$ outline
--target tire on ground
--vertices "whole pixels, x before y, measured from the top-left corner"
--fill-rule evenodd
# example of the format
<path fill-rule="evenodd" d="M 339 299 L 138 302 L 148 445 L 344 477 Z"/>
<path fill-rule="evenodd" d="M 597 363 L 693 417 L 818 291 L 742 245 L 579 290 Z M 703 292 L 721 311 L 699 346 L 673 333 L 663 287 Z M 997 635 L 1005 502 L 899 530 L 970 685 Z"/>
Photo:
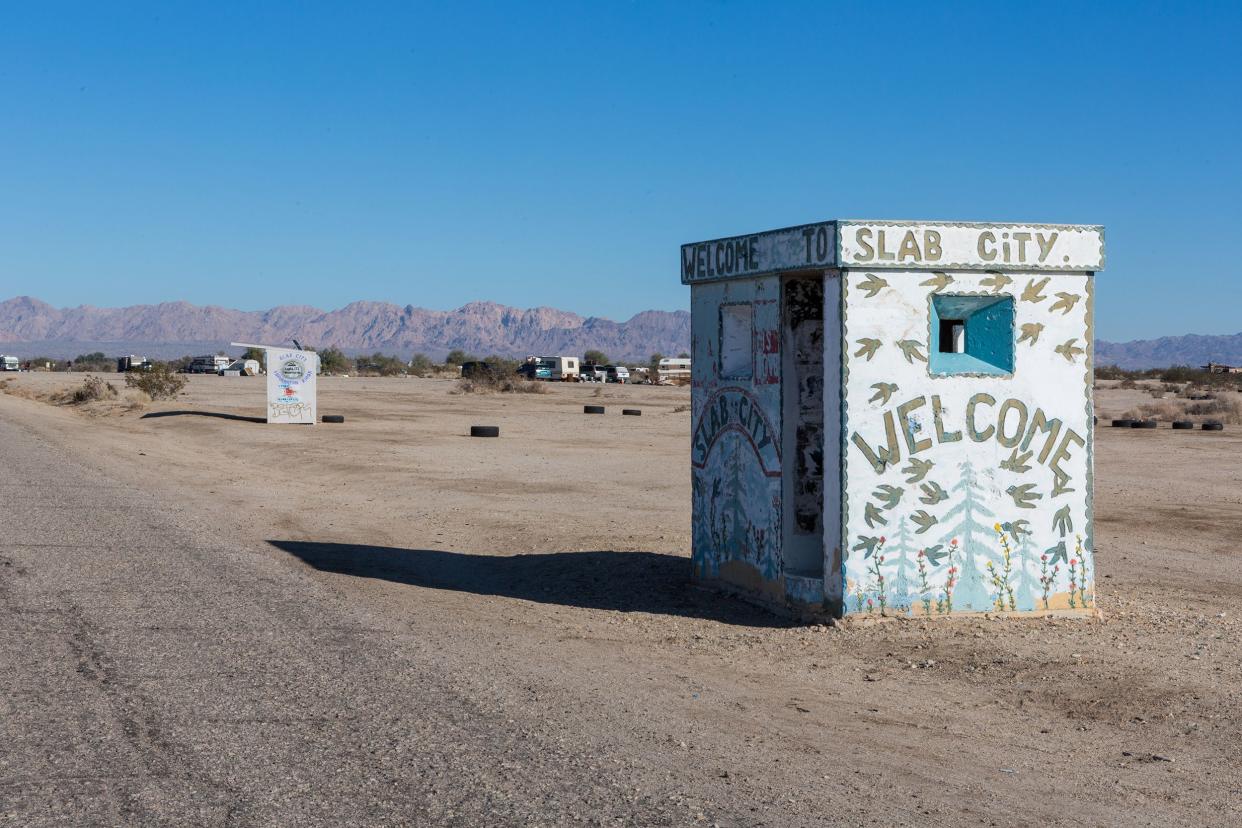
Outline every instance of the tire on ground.
<path fill-rule="evenodd" d="M 1171 427 L 1175 430 L 1185 430 L 1194 428 L 1194 423 L 1191 421 L 1174 421 Z"/>
<path fill-rule="evenodd" d="M 1112 426 L 1115 427 L 1125 428 L 1129 428 L 1133 426 L 1134 421 L 1129 419 L 1116 419 L 1112 421 Z"/>
<path fill-rule="evenodd" d="M 1223 424 L 1219 422 L 1204 422 L 1201 428 L 1206 431 L 1223 431 Z"/>
<path fill-rule="evenodd" d="M 1137 420 L 1132 423 L 1132 428 L 1143 429 L 1156 429 L 1158 426 L 1158 421 L 1154 420 Z"/>
<path fill-rule="evenodd" d="M 585 414 L 605 414 L 605 406 L 591 405 L 584 405 L 583 410 Z"/>
<path fill-rule="evenodd" d="M 324 423 L 344 423 L 344 415 L 323 415 L 320 420 Z"/>
<path fill-rule="evenodd" d="M 499 437 L 499 426 L 472 425 L 470 429 L 470 437 Z"/>
<path fill-rule="evenodd" d="M 623 409 L 622 412 L 623 415 L 637 416 L 641 416 L 641 409 Z"/>

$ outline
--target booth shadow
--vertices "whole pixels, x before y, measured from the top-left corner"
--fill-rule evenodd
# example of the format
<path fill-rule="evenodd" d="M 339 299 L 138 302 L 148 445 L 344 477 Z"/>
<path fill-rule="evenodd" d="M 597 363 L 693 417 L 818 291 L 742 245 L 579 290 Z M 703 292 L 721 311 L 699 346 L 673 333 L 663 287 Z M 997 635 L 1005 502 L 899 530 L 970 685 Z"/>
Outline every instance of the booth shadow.
<path fill-rule="evenodd" d="M 154 411 L 142 415 L 141 419 L 180 416 L 199 416 L 246 422 L 267 424 L 265 417 L 258 417 L 226 413 L 222 412 L 185 410 Z"/>
<path fill-rule="evenodd" d="M 658 614 L 706 619 L 729 624 L 765 627 L 790 627 L 795 623 L 725 595 L 693 588 L 689 579 L 690 560 L 678 556 L 647 552 L 592 551 L 539 553 L 502 556 L 355 544 L 270 540 L 270 544 L 321 571 L 424 587 L 582 608 Z"/>

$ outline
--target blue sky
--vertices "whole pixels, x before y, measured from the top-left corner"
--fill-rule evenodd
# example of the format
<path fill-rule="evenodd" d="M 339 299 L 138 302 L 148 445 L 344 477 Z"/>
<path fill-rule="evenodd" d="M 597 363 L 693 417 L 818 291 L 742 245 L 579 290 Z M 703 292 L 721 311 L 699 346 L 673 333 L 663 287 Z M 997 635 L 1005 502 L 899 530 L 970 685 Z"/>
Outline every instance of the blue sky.
<path fill-rule="evenodd" d="M 1242 219 L 1242 4 L 1071 4 L 581 3 L 420 5 L 412 3 L 39 3 L 9 5 L 0 31 L 0 298 L 27 293 L 57 305 L 119 305 L 181 299 L 252 309 L 286 303 L 336 307 L 361 298 L 447 309 L 477 298 L 623 319 L 643 308 L 688 308 L 688 290 L 678 283 L 678 246 L 684 242 L 838 217 L 1040 221 L 1107 225 L 1108 268 L 1098 279 L 1097 332 L 1106 339 L 1239 331 Z"/>

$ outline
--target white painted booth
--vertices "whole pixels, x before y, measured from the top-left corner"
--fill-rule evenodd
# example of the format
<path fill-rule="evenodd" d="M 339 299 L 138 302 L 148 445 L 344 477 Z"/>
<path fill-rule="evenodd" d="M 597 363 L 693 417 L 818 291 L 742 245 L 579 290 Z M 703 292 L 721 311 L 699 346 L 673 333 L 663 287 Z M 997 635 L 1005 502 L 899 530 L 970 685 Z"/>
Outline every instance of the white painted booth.
<path fill-rule="evenodd" d="M 311 351 L 245 343 L 231 343 L 233 347 L 258 348 L 263 349 L 265 356 L 267 403 L 267 423 L 294 424 L 315 424 L 317 420 L 317 376 L 319 372 L 319 358 L 315 352 Z"/>
<path fill-rule="evenodd" d="M 1104 262 L 1102 227 L 938 222 L 832 221 L 684 245 L 681 251 L 682 282 L 691 287 L 693 344 L 693 576 L 698 581 L 796 615 L 837 617 L 858 614 L 942 615 L 965 612 L 1090 612 L 1095 606 L 1092 537 L 1092 406 L 1093 278 Z"/>

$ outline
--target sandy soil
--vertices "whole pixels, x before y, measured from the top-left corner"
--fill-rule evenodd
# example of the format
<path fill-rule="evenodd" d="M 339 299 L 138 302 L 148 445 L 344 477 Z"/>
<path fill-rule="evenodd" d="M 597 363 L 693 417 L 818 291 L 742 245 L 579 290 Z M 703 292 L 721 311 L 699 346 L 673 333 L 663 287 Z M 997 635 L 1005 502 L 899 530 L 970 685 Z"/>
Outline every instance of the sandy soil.
<path fill-rule="evenodd" d="M 610 736 L 626 758 L 665 763 L 689 798 L 717 799 L 733 785 L 755 799 L 755 824 L 831 823 L 1223 825 L 1242 821 L 1242 463 L 1242 426 L 1219 433 L 1099 429 L 1097 441 L 1097 550 L 1100 621 L 984 618 L 805 627 L 689 587 L 688 389 L 555 385 L 547 395 L 460 395 L 444 380 L 324 378 L 320 390 L 320 413 L 344 413 L 346 424 L 273 428 L 241 419 L 262 414 L 264 391 L 261 379 L 194 377 L 179 400 L 130 410 L 121 402 L 76 408 L 37 400 L 82 379 L 36 373 L 9 379 L 0 413 L 115 477 L 168 495 L 264 555 L 315 574 L 346 600 L 405 621 L 461 660 L 463 681 L 491 682 L 528 696 L 543 718 L 562 724 L 568 739 L 584 729 Z M 465 437 L 471 424 L 500 425 L 498 441 Z M 1100 412 L 1122 410 L 1130 402 L 1099 391 Z M 584 402 L 608 405 L 605 416 L 582 415 Z M 620 417 L 621 406 L 643 408 L 642 417 Z"/>

